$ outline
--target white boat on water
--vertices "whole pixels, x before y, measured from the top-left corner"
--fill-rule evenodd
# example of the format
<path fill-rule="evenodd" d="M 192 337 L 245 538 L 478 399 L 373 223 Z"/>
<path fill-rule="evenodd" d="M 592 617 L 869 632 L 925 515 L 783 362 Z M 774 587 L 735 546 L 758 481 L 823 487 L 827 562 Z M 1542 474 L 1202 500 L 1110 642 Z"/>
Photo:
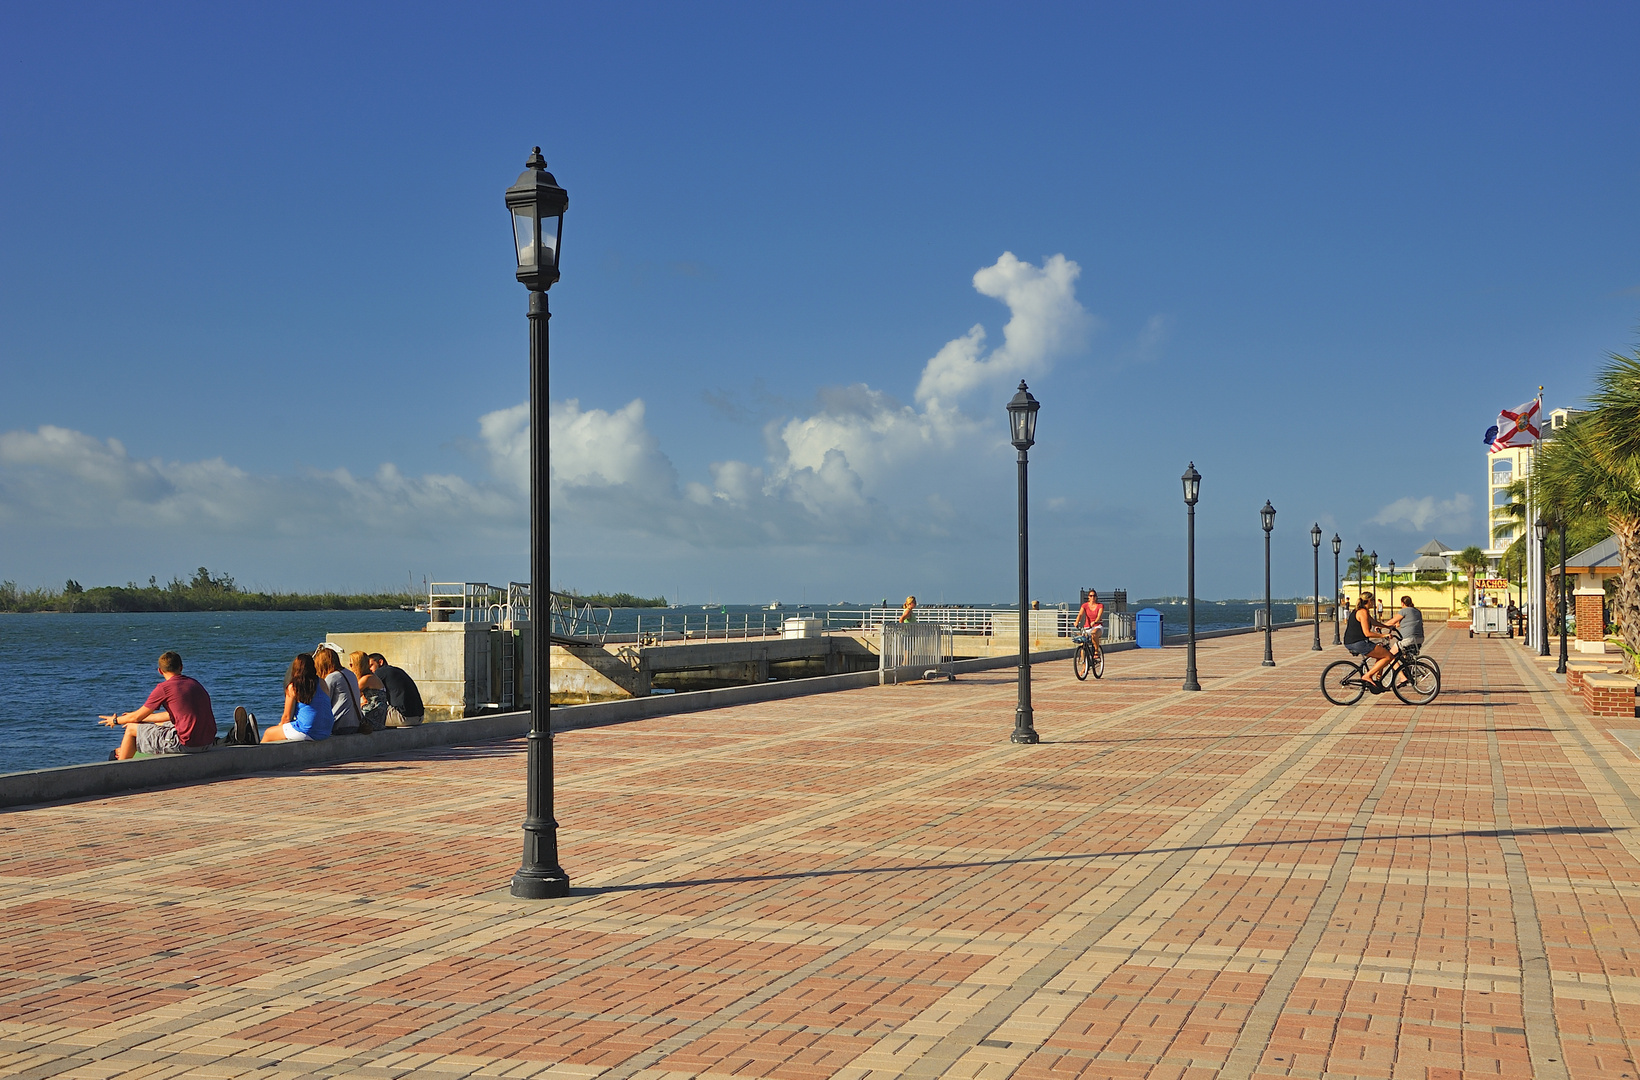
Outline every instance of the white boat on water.
<path fill-rule="evenodd" d="M 773 611 L 781 610 L 783 606 L 780 601 L 775 600 L 767 606 L 766 610 Z"/>

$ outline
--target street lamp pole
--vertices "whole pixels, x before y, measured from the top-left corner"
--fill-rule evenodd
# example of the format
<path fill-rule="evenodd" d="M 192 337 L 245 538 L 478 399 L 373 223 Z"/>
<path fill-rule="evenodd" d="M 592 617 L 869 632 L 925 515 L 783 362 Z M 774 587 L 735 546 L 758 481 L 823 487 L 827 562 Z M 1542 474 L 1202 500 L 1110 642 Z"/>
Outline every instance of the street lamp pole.
<path fill-rule="evenodd" d="M 1015 724 L 1011 737 L 1013 743 L 1035 744 L 1041 741 L 1034 727 L 1030 680 L 1028 568 L 1028 450 L 1033 444 L 1039 402 L 1029 393 L 1026 383 L 1022 380 L 1015 395 L 1007 405 L 1010 423 L 1011 441 L 1017 450 L 1018 502 L 1019 646 L 1018 697 Z"/>
<path fill-rule="evenodd" d="M 550 725 L 550 597 L 547 484 L 550 476 L 549 440 L 545 421 L 548 378 L 548 289 L 559 279 L 558 260 L 568 193 L 557 184 L 536 146 L 517 182 L 504 195 L 512 218 L 517 259 L 517 279 L 529 289 L 530 361 L 530 422 L 531 726 L 527 741 L 527 795 L 522 864 L 511 880 L 510 893 L 520 898 L 541 899 L 566 896 L 570 888 L 567 874 L 559 864 L 553 802 L 553 748 Z"/>
<path fill-rule="evenodd" d="M 1320 620 L 1321 602 L 1319 594 L 1319 550 L 1322 534 L 1319 524 L 1314 523 L 1311 532 L 1312 546 L 1314 550 L 1314 591 L 1313 595 L 1314 609 L 1313 613 L 1314 631 L 1312 647 L 1312 651 L 1322 651 L 1320 632 Z"/>
<path fill-rule="evenodd" d="M 1566 571 L 1567 531 L 1565 516 L 1561 515 L 1558 520 L 1559 558 L 1558 593 L 1559 653 L 1556 671 L 1559 675 L 1567 672 L 1568 649 L 1567 630 L 1568 597 Z"/>
<path fill-rule="evenodd" d="M 1262 665 L 1266 667 L 1275 666 L 1273 655 L 1273 625 L 1271 591 L 1271 557 L 1270 538 L 1276 511 L 1268 499 L 1261 511 L 1261 522 L 1265 537 L 1265 647 Z"/>
<path fill-rule="evenodd" d="M 1355 550 L 1357 577 L 1357 594 L 1356 601 L 1359 602 L 1363 588 L 1363 577 L 1365 569 L 1365 552 L 1362 546 L 1359 544 Z"/>
<path fill-rule="evenodd" d="M 1539 607 L 1542 631 L 1540 638 L 1539 656 L 1550 656 L 1549 639 L 1549 622 L 1546 573 L 1540 572 L 1539 589 L 1539 596 L 1534 599 Z M 1549 522 L 1544 518 L 1540 517 L 1533 526 L 1539 547 L 1539 561 L 1540 567 L 1546 568 L 1546 541 L 1549 530 Z"/>
<path fill-rule="evenodd" d="M 1378 582 L 1378 567 L 1376 551 L 1374 549 L 1368 556 L 1370 561 L 1373 577 L 1373 596 L 1374 602 L 1372 612 L 1373 617 L 1376 618 L 1377 614 L 1377 609 L 1380 603 L 1378 596 L 1379 587 Z"/>
<path fill-rule="evenodd" d="M 1334 582 L 1333 597 L 1335 604 L 1334 614 L 1332 619 L 1334 630 L 1334 645 L 1341 645 L 1340 630 L 1340 614 L 1337 608 L 1337 601 L 1340 590 L 1339 558 L 1342 542 L 1340 537 L 1336 532 L 1331 541 L 1331 549 L 1334 556 Z"/>
<path fill-rule="evenodd" d="M 1191 461 L 1182 477 L 1184 497 L 1187 507 L 1187 641 L 1186 667 L 1183 691 L 1197 691 L 1201 689 L 1198 681 L 1195 614 L 1194 556 L 1194 514 L 1199 495 L 1201 476 Z"/>

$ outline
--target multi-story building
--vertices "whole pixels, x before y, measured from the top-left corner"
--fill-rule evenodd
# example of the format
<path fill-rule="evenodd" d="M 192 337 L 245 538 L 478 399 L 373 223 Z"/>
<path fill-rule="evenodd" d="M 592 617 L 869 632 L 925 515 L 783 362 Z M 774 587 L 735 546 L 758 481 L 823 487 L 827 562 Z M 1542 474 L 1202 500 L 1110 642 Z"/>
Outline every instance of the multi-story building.
<path fill-rule="evenodd" d="M 1488 452 L 1487 495 L 1487 518 L 1488 540 L 1484 553 L 1495 563 L 1528 523 L 1507 524 L 1505 520 L 1491 516 L 1511 501 L 1508 491 L 1509 484 L 1528 475 L 1534 446 L 1508 448 L 1494 452 Z M 1504 526 L 1502 532 L 1492 533 L 1493 527 Z"/>

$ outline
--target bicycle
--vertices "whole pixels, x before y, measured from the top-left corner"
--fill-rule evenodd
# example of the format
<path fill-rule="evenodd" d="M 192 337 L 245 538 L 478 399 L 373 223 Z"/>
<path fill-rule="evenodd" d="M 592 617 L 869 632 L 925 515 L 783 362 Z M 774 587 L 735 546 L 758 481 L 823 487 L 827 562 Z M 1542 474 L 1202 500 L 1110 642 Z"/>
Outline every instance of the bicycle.
<path fill-rule="evenodd" d="M 1375 695 L 1389 688 L 1404 704 L 1425 705 L 1437 698 L 1440 688 L 1440 673 L 1431 660 L 1402 652 L 1395 652 L 1381 679 L 1386 681 L 1374 686 L 1365 677 L 1374 660 L 1369 656 L 1358 661 L 1340 660 L 1328 665 L 1321 675 L 1321 688 L 1325 697 L 1334 705 L 1345 706 L 1354 705 L 1370 688 Z"/>
<path fill-rule="evenodd" d="M 1076 652 L 1073 658 L 1073 668 L 1078 680 L 1085 681 L 1090 671 L 1096 680 L 1102 678 L 1105 667 L 1104 653 L 1094 640 L 1090 631 L 1073 635 L 1072 640 L 1077 644 Z"/>

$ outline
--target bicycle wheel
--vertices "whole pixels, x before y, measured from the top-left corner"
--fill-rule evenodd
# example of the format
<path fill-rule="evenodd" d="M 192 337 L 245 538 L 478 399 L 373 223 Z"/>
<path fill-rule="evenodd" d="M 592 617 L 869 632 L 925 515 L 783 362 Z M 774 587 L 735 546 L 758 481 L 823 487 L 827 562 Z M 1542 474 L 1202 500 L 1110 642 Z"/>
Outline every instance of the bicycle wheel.
<path fill-rule="evenodd" d="M 1439 671 L 1421 658 L 1409 662 L 1396 673 L 1393 685 L 1394 694 L 1405 703 L 1413 705 L 1429 704 L 1439 693 L 1440 680 Z"/>
<path fill-rule="evenodd" d="M 1096 679 L 1100 679 L 1104 673 L 1105 667 L 1105 657 L 1102 649 L 1099 649 L 1094 653 L 1092 665 L 1092 673 Z"/>
<path fill-rule="evenodd" d="M 1075 674 L 1078 680 L 1085 681 L 1088 675 L 1090 667 L 1088 648 L 1084 645 L 1077 648 L 1073 658 L 1073 666 Z"/>
<path fill-rule="evenodd" d="M 1321 688 L 1326 698 L 1334 705 L 1345 706 L 1358 702 L 1365 692 L 1365 687 L 1361 681 L 1362 669 L 1357 663 L 1345 660 L 1338 660 L 1327 666 L 1321 677 Z"/>

